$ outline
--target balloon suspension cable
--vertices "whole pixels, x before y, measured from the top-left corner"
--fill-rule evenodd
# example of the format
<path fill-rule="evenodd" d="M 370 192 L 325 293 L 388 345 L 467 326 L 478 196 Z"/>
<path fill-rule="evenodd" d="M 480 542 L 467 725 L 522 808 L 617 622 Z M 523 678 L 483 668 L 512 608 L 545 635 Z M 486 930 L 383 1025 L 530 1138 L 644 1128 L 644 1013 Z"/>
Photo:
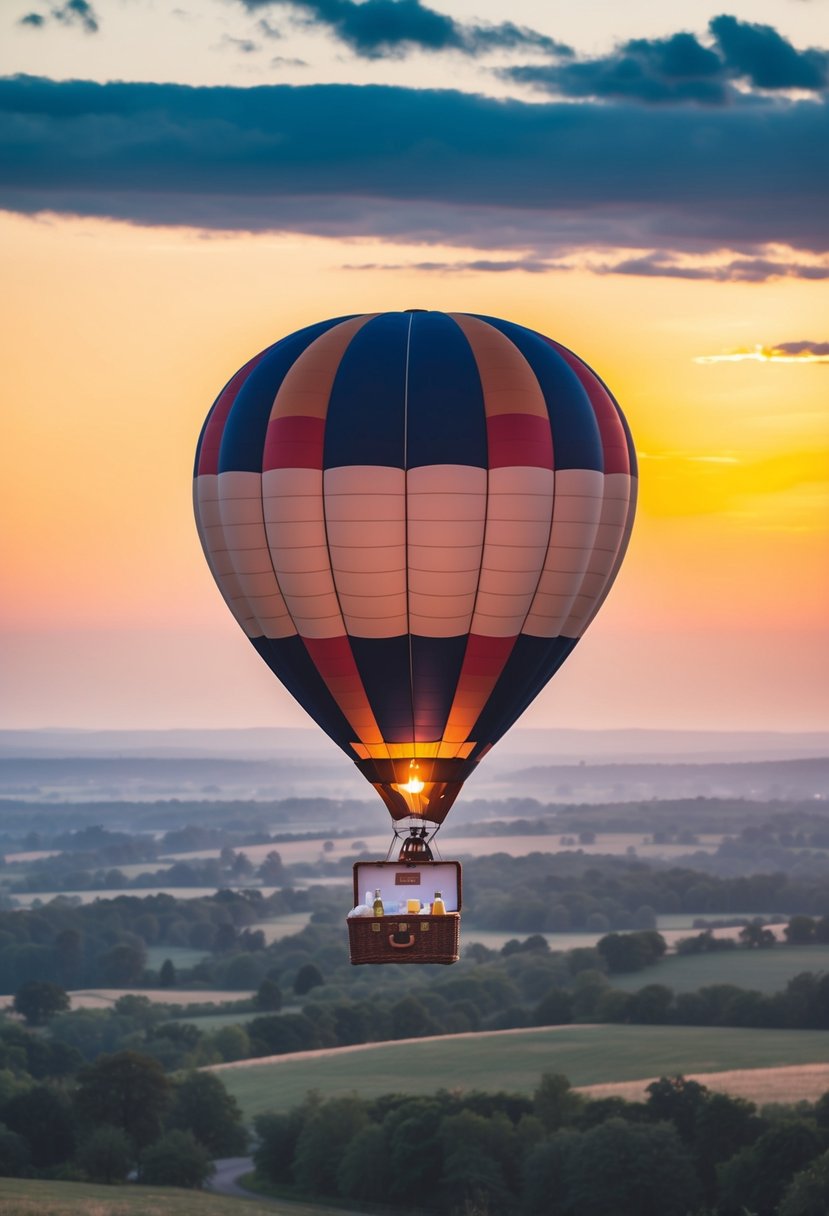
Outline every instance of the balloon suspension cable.
<path fill-rule="evenodd" d="M 388 849 L 386 857 L 386 862 L 392 861 L 392 854 L 395 848 L 396 844 L 401 839 L 401 835 L 398 831 L 397 827 L 393 823 L 393 836 Z"/>

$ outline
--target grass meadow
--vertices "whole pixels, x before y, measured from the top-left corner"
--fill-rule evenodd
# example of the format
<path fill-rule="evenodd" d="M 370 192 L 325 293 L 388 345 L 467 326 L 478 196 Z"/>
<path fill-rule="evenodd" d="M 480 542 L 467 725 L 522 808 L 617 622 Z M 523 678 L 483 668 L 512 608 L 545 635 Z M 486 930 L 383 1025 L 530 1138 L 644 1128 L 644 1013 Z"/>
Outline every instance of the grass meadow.
<path fill-rule="evenodd" d="M 238 1100 L 247 1120 L 266 1110 L 286 1111 L 300 1103 L 312 1088 L 326 1097 L 354 1092 L 368 1099 L 391 1091 L 425 1095 L 440 1089 L 506 1091 L 532 1094 L 543 1072 L 563 1073 L 577 1087 L 639 1080 L 661 1075 L 692 1074 L 829 1063 L 829 1036 L 825 1032 L 655 1026 L 569 1025 L 563 1027 L 454 1036 L 378 1044 L 356 1050 L 340 1049 L 219 1068 L 221 1080 Z"/>
<path fill-rule="evenodd" d="M 829 945 L 817 944 L 802 946 L 779 946 L 768 949 L 752 949 L 738 948 L 734 950 L 687 956 L 668 955 L 653 968 L 631 974 L 611 976 L 612 986 L 627 991 L 635 991 L 649 983 L 663 984 L 677 992 L 695 991 L 708 985 L 728 984 L 769 994 L 783 990 L 790 979 L 803 972 L 829 972 Z"/>
<path fill-rule="evenodd" d="M 112 1187 L 79 1183 L 33 1181 L 21 1179 L 0 1178 L 0 1211 L 5 1216 L 345 1216 L 344 1209 L 284 1201 L 257 1201 L 211 1195 L 207 1193 L 164 1188 L 129 1186 Z"/>

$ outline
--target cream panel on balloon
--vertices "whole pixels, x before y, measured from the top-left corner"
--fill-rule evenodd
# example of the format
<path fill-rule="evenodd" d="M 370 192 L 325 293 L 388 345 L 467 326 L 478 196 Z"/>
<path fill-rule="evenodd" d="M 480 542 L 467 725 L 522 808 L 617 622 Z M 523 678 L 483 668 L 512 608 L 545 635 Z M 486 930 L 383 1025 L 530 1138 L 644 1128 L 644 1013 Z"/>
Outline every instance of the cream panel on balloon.
<path fill-rule="evenodd" d="M 537 637 L 558 637 L 581 588 L 599 527 L 604 497 L 604 475 L 597 470 L 564 469 L 556 472 L 554 508 L 550 539 L 541 579 L 522 632 Z"/>
<path fill-rule="evenodd" d="M 247 471 L 227 471 L 218 476 L 219 509 L 230 558 L 239 588 L 258 627 L 258 632 L 267 637 L 276 638 L 291 636 L 296 632 L 274 573 L 267 541 L 262 500 L 261 474 Z M 236 533 L 248 543 L 235 544 Z"/>
<path fill-rule="evenodd" d="M 410 632 L 425 637 L 459 636 L 468 632 L 474 610 L 483 550 L 487 508 L 487 470 L 471 466 L 435 465 L 410 469 L 407 475 L 407 547 Z"/>
<path fill-rule="evenodd" d="M 246 599 L 242 594 L 229 552 L 221 519 L 218 485 L 218 476 L 214 474 L 201 474 L 194 481 L 194 499 L 197 527 L 207 562 L 223 598 L 238 623 L 249 637 L 262 636 Z"/>
<path fill-rule="evenodd" d="M 331 572 L 322 501 L 322 474 L 320 469 L 268 469 L 262 476 L 265 525 L 274 572 L 289 612 L 300 635 L 311 638 L 341 636 L 345 631 Z"/>
<path fill-rule="evenodd" d="M 572 609 L 561 629 L 562 636 L 574 638 L 582 635 L 603 593 L 609 586 L 630 522 L 631 477 L 626 473 L 605 474 L 605 484 L 601 515 L 592 552 L 580 589 L 574 600 Z"/>
<path fill-rule="evenodd" d="M 554 475 L 552 470 L 529 467 L 504 467 L 490 470 L 486 527 L 479 587 L 470 631 L 487 637 L 515 637 L 521 630 L 535 595 L 548 548 L 553 506 Z"/>
<path fill-rule="evenodd" d="M 351 636 L 370 638 L 394 637 L 408 632 L 406 584 L 406 528 L 405 470 L 394 467 L 372 466 L 344 466 L 326 470 L 324 476 L 324 506 L 332 572 L 346 629 Z"/>
<path fill-rule="evenodd" d="M 590 612 L 583 629 L 588 627 L 600 609 L 608 595 L 624 559 L 631 536 L 636 510 L 638 491 L 638 478 L 630 477 L 630 484 L 627 517 L 621 541 L 610 572 L 604 587 Z"/>

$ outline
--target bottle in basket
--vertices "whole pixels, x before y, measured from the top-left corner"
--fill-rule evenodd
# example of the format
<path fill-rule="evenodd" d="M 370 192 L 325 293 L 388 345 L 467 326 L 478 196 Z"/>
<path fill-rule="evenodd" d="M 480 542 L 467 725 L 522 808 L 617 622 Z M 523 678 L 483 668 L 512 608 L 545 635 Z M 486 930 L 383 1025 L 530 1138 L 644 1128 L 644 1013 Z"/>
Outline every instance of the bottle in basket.
<path fill-rule="evenodd" d="M 373 904 L 373 912 L 376 917 L 382 917 L 384 914 L 384 909 L 380 889 L 376 889 L 375 892 Z"/>
<path fill-rule="evenodd" d="M 444 901 L 441 892 L 437 891 L 434 895 L 434 899 L 432 905 L 432 916 L 442 916 L 446 914 L 446 910 Z"/>

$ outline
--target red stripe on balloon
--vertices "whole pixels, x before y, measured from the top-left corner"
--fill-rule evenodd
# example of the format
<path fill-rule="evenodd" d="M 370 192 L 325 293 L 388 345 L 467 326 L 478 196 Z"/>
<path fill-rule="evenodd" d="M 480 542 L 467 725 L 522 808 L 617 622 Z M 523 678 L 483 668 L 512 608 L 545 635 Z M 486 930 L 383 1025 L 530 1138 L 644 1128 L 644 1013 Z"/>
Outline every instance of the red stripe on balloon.
<path fill-rule="evenodd" d="M 490 468 L 523 466 L 553 469 L 553 446 L 549 419 L 528 414 L 514 413 L 503 413 L 488 416 L 486 421 L 488 442 L 488 464 Z"/>
<path fill-rule="evenodd" d="M 557 351 L 576 374 L 588 395 L 597 420 L 604 456 L 604 473 L 631 473 L 631 466 L 627 438 L 615 403 L 606 388 L 592 370 L 572 352 L 549 338 L 544 338 L 546 342 Z"/>
<path fill-rule="evenodd" d="M 284 468 L 303 468 L 322 469 L 323 463 L 325 420 L 317 416 L 293 416 L 272 418 L 268 425 L 263 454 L 263 471 Z"/>
<path fill-rule="evenodd" d="M 315 638 L 303 637 L 304 644 L 316 668 L 353 730 L 355 740 L 368 744 L 376 745 L 384 741 L 372 710 L 347 636 L 341 635 L 333 638 Z"/>
<path fill-rule="evenodd" d="M 206 424 L 199 455 L 197 475 L 218 473 L 220 447 L 224 429 L 228 416 L 238 394 L 251 371 L 261 360 L 268 351 L 263 351 L 248 362 L 232 377 L 215 402 Z"/>
<path fill-rule="evenodd" d="M 466 675 L 477 676 L 499 675 L 511 653 L 516 641 L 516 637 L 492 637 L 471 633 L 468 638 L 467 648 L 461 675 L 461 681 Z"/>

